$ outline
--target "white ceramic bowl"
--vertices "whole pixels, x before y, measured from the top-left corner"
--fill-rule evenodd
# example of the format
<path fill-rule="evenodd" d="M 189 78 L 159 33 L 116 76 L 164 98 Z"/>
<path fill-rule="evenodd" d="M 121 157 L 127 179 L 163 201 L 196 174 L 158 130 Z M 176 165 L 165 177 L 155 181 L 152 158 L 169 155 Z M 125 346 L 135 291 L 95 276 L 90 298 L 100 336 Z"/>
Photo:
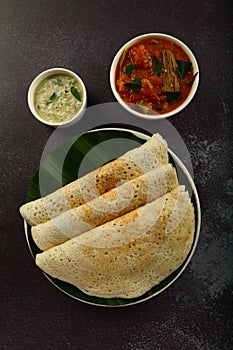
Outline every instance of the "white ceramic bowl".
<path fill-rule="evenodd" d="M 28 105 L 30 110 L 36 119 L 45 124 L 54 127 L 59 127 L 57 126 L 65 127 L 70 126 L 80 120 L 85 112 L 87 100 L 87 94 L 85 86 L 82 80 L 77 74 L 70 70 L 63 68 L 51 68 L 40 73 L 32 82 L 29 88 L 28 93 Z M 63 74 L 72 76 L 75 80 L 77 80 L 81 90 L 82 98 L 82 103 L 81 107 L 77 112 L 77 113 L 70 118 L 62 122 L 56 123 L 54 123 L 47 121 L 40 116 L 37 111 L 34 104 L 34 96 L 35 90 L 39 83 L 44 79 L 50 76 L 56 75 L 57 74 Z"/>
<path fill-rule="evenodd" d="M 197 90 L 199 82 L 199 70 L 197 61 L 194 55 L 191 51 L 183 42 L 176 38 L 172 36 L 167 34 L 157 33 L 147 33 L 149 34 L 144 34 L 136 37 L 132 39 L 122 46 L 114 58 L 110 70 L 110 85 L 113 93 L 118 102 L 129 112 L 141 118 L 152 120 L 153 119 L 158 119 L 167 118 L 172 116 L 178 113 L 186 107 L 190 103 L 194 96 Z M 150 38 L 160 39 L 158 38 L 170 40 L 182 48 L 184 52 L 188 55 L 192 64 L 194 74 L 198 73 L 195 78 L 190 92 L 188 96 L 184 102 L 179 106 L 173 110 L 169 112 L 162 114 L 156 114 L 152 115 L 141 113 L 131 108 L 123 101 L 118 92 L 116 88 L 115 81 L 115 77 L 117 65 L 124 51 L 126 50 L 138 42 L 143 39 Z"/>

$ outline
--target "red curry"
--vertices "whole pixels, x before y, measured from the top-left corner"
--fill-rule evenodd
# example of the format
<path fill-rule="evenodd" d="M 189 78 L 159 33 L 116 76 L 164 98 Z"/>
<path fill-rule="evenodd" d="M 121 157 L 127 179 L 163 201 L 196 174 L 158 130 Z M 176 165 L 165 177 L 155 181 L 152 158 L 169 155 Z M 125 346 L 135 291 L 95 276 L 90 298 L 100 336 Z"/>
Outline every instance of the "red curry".
<path fill-rule="evenodd" d="M 188 56 L 180 46 L 166 39 L 154 38 L 147 38 L 139 41 L 124 52 L 121 57 L 117 66 L 115 80 L 116 78 L 116 86 L 117 90 L 124 102 L 128 103 L 130 107 L 146 114 L 163 114 L 173 110 L 183 103 L 189 94 L 195 77 L 193 71 L 192 65 Z"/>

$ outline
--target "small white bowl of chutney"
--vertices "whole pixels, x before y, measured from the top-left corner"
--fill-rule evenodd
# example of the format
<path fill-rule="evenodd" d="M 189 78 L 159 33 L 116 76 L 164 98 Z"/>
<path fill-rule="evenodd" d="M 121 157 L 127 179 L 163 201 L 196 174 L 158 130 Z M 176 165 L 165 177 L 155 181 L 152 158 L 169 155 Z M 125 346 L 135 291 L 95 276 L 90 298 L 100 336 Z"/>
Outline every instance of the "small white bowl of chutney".
<path fill-rule="evenodd" d="M 60 126 L 65 127 L 70 126 L 81 119 L 85 111 L 87 100 L 87 95 L 85 86 L 81 78 L 77 74 L 70 70 L 63 68 L 51 68 L 40 73 L 32 82 L 28 91 L 28 102 L 29 108 L 34 116 L 41 122 L 47 125 L 54 127 Z"/>

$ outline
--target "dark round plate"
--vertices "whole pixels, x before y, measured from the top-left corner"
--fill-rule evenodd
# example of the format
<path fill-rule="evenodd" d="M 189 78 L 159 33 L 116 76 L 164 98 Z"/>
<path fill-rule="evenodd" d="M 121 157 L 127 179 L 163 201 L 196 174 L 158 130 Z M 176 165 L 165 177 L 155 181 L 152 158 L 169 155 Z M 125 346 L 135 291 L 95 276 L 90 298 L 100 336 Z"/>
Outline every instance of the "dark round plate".
<path fill-rule="evenodd" d="M 33 178 L 29 186 L 26 199 L 27 202 L 40 198 L 41 188 L 39 184 L 43 183 L 43 196 L 55 190 L 61 186 L 59 178 L 62 178 L 62 185 L 64 186 L 77 178 L 77 174 L 81 176 L 89 172 L 111 160 L 123 154 L 134 147 L 138 147 L 150 137 L 144 133 L 131 130 L 116 128 L 105 128 L 87 132 L 72 139 L 71 146 L 64 160 L 62 167 L 58 167 L 59 157 L 62 152 L 63 144 L 48 155 Z M 176 168 L 178 176 L 179 184 L 185 185 L 190 194 L 195 211 L 195 232 L 193 244 L 189 254 L 183 264 L 175 271 L 157 285 L 143 295 L 139 297 L 131 299 L 113 298 L 108 299 L 95 297 L 87 295 L 71 284 L 62 281 L 51 277 L 44 273 L 47 278 L 59 289 L 71 297 L 80 301 L 94 305 L 113 307 L 132 305 L 142 302 L 155 296 L 162 292 L 176 280 L 186 268 L 195 250 L 199 235 L 201 219 L 201 215 L 200 204 L 197 191 L 191 176 L 183 164 L 173 152 L 169 150 L 169 156 L 170 160 Z M 34 258 L 37 254 L 41 252 L 32 239 L 30 226 L 24 221 L 25 233 L 29 248 Z M 116 139 L 118 140 L 117 147 L 113 147 Z M 128 142 L 119 142 L 122 139 Z"/>

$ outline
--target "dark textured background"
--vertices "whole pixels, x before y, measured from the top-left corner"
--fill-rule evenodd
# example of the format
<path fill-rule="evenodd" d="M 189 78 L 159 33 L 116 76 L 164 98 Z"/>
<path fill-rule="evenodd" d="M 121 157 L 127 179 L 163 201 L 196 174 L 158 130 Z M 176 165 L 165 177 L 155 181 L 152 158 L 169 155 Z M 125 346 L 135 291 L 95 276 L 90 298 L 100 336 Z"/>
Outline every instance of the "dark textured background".
<path fill-rule="evenodd" d="M 215 350 L 232 348 L 232 246 L 232 143 L 232 16 L 230 1 L 182 0 L 136 1 L 102 1 L 0 0 L 0 129 L 1 179 L 0 196 L 1 200 L 0 291 L 0 350 L 37 349 L 100 349 L 149 350 L 160 349 Z M 177 129 L 185 142 L 192 158 L 196 184 L 200 197 L 203 217 L 200 238 L 196 251 L 187 269 L 173 285 L 160 295 L 144 303 L 129 308 L 108 309 L 87 305 L 70 298 L 55 288 L 34 265 L 24 237 L 23 224 L 17 209 L 23 202 L 31 179 L 38 167 L 44 146 L 53 130 L 37 122 L 31 115 L 27 107 L 26 96 L 29 84 L 38 73 L 50 67 L 61 66 L 72 69 L 81 75 L 87 86 L 89 106 L 106 102 L 115 101 L 109 85 L 109 70 L 114 54 L 129 39 L 147 32 L 162 32 L 174 35 L 184 41 L 195 52 L 200 68 L 200 85 L 195 98 L 186 109 L 169 120 Z"/>

